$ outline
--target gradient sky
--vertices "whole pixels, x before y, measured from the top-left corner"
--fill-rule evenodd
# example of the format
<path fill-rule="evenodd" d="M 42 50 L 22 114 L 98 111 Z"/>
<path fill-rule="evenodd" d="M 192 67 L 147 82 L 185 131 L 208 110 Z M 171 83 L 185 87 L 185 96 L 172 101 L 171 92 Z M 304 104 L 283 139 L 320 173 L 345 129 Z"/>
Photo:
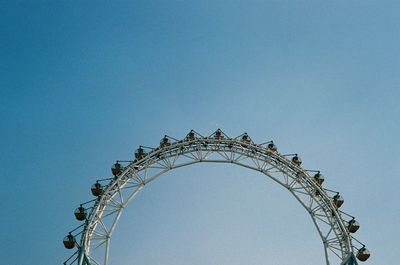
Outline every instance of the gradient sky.
<path fill-rule="evenodd" d="M 400 1 L 337 1 L 330 3 L 315 1 L 75 1 L 4 1 L 0 1 L 0 130 L 1 182 L 0 256 L 2 264 L 13 265 L 41 264 L 48 265 L 61 264 L 72 252 L 63 248 L 61 241 L 68 231 L 79 224 L 73 217 L 73 210 L 82 202 L 91 199 L 90 186 L 96 179 L 110 175 L 110 166 L 116 159 L 131 159 L 138 145 L 156 146 L 165 133 L 182 139 L 191 128 L 207 135 L 220 128 L 232 137 L 246 131 L 257 143 L 274 139 L 281 153 L 300 153 L 305 168 L 320 169 L 326 178 L 325 187 L 341 191 L 346 201 L 342 209 L 357 217 L 361 225 L 357 238 L 366 243 L 373 254 L 367 265 L 396 264 L 398 260 L 397 246 L 400 236 L 399 176 L 400 90 Z M 148 186 L 126 210 L 113 237 L 110 256 L 112 264 L 171 265 L 264 265 L 324 265 L 322 244 L 307 214 L 286 191 L 261 175 L 234 167 L 197 165 L 172 172 Z"/>

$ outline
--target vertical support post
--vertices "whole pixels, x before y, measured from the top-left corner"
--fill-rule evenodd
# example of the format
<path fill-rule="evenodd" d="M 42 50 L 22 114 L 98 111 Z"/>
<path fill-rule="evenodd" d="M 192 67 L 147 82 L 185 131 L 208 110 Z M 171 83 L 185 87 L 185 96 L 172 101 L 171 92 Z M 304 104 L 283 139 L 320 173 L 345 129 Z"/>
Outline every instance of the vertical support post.
<path fill-rule="evenodd" d="M 109 244 L 110 238 L 111 237 L 107 236 L 107 240 L 105 244 L 106 244 L 105 254 L 104 259 L 104 265 L 108 265 L 108 261 L 109 249 Z"/>
<path fill-rule="evenodd" d="M 83 265 L 83 263 L 85 255 L 84 247 L 82 245 L 80 248 L 79 246 L 78 259 L 78 265 Z"/>
<path fill-rule="evenodd" d="M 324 250 L 326 262 L 327 265 L 331 265 L 330 264 L 328 256 L 328 248 L 326 240 L 326 238 L 324 238 L 324 243 L 323 241 L 324 246 Z"/>

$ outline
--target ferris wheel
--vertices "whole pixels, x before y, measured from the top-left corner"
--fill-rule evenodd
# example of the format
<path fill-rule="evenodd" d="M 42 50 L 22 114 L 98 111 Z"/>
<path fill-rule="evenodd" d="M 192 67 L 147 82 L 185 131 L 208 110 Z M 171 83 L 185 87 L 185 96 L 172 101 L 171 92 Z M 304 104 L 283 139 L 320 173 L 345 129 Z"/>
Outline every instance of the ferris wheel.
<path fill-rule="evenodd" d="M 67 265 L 109 265 L 109 259 L 110 239 L 125 208 L 144 187 L 167 172 L 177 168 L 189 166 L 198 163 L 228 163 L 259 172 L 263 174 L 282 186 L 289 191 L 309 214 L 322 241 L 326 265 L 352 265 L 357 264 L 357 260 L 366 261 L 371 255 L 364 245 L 352 235 L 361 227 L 354 217 L 340 210 L 345 199 L 337 192 L 323 187 L 324 178 L 319 170 L 308 170 L 301 167 L 301 158 L 296 154 L 283 154 L 279 153 L 273 141 L 257 144 L 246 133 L 234 138 L 228 136 L 219 129 L 209 136 L 203 136 L 192 129 L 182 141 L 168 136 L 162 138 L 157 148 L 141 146 L 135 151 L 135 159 L 131 161 L 118 161 L 110 168 L 114 177 L 98 180 L 91 186 L 91 191 L 95 199 L 82 203 L 75 211 L 76 220 L 83 222 L 80 226 L 70 231 L 63 241 L 65 248 L 76 250 L 63 264 Z"/>

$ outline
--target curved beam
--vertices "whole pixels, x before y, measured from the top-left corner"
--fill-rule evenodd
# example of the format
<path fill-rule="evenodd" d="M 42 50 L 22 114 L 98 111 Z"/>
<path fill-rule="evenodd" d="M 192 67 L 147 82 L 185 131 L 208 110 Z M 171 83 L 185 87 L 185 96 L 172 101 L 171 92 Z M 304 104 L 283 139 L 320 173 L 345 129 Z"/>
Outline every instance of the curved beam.
<path fill-rule="evenodd" d="M 325 190 L 300 166 L 274 150 L 269 149 L 262 145 L 256 145 L 251 140 L 237 139 L 225 139 L 213 137 L 209 138 L 201 137 L 176 142 L 171 144 L 167 143 L 130 163 L 117 178 L 112 179 L 105 188 L 101 196 L 99 196 L 90 213 L 81 238 L 80 245 L 84 247 L 86 256 L 91 257 L 90 253 L 99 247 L 106 245 L 104 265 L 107 265 L 109 244 L 109 240 L 116 226 L 124 208 L 142 190 L 144 186 L 171 170 L 199 163 L 229 163 L 260 172 L 287 189 L 309 213 L 324 245 L 326 264 L 329 265 L 329 254 L 334 254 L 343 262 L 353 251 L 351 237 L 342 218 L 340 213 Z"/>

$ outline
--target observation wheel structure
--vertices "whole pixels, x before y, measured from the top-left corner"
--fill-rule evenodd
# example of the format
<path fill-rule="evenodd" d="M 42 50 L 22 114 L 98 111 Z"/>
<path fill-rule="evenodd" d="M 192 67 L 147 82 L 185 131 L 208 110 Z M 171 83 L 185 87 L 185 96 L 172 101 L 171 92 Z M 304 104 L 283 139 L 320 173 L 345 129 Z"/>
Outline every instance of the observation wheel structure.
<path fill-rule="evenodd" d="M 63 241 L 64 247 L 76 250 L 63 264 L 68 265 L 74 264 L 83 265 L 109 265 L 110 239 L 124 209 L 144 187 L 170 170 L 199 163 L 223 163 L 232 164 L 259 172 L 270 178 L 289 191 L 309 214 L 322 241 L 326 265 L 355 265 L 358 261 L 365 261 L 371 256 L 363 243 L 352 236 L 361 227 L 354 217 L 340 210 L 344 200 L 338 192 L 323 187 L 324 178 L 320 171 L 301 168 L 301 158 L 296 154 L 283 154 L 279 153 L 273 141 L 257 144 L 246 133 L 234 138 L 228 136 L 219 129 L 209 136 L 203 136 L 192 129 L 182 141 L 168 136 L 162 138 L 157 148 L 141 146 L 136 150 L 133 161 L 118 161 L 110 168 L 114 177 L 97 180 L 90 189 L 95 199 L 82 203 L 75 211 L 76 220 L 83 222 L 80 226 L 70 231 Z"/>

